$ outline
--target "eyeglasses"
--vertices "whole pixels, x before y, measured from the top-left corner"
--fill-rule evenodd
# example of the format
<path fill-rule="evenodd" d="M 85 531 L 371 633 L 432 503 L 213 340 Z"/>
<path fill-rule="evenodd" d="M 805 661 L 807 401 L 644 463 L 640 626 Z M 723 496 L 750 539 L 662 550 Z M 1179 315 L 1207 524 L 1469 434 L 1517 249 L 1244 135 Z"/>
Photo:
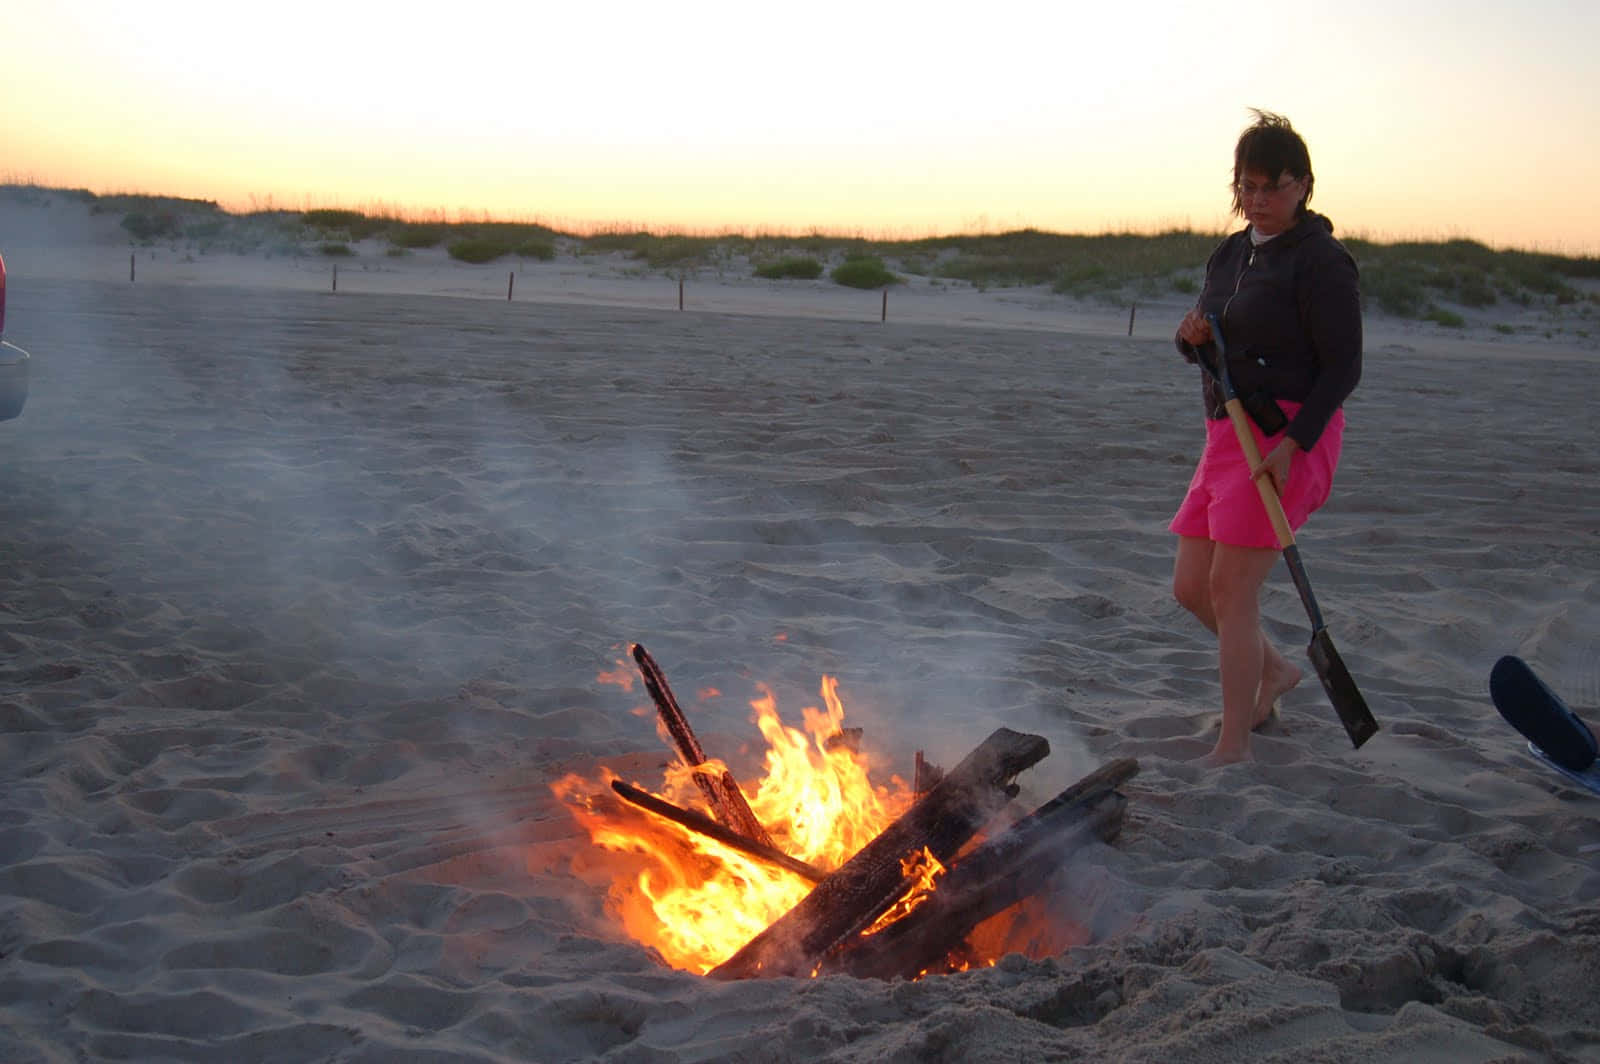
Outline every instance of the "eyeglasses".
<path fill-rule="evenodd" d="M 1300 179 L 1296 178 L 1292 178 L 1281 184 L 1257 185 L 1242 181 L 1233 185 L 1233 189 L 1241 201 L 1260 196 L 1270 196 L 1293 186 Z"/>

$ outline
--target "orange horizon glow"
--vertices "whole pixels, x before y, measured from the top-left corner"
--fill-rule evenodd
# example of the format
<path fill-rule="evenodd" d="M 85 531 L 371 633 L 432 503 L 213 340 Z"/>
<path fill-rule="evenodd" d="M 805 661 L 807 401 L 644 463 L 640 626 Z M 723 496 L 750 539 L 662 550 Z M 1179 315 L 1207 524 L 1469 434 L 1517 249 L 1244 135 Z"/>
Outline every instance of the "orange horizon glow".
<path fill-rule="evenodd" d="M 1061 235 L 1092 236 L 1115 235 L 1153 236 L 1176 231 L 1223 235 L 1245 224 L 1222 208 L 1200 223 L 1191 218 L 1160 218 L 1150 221 L 1127 220 L 1075 227 L 1043 225 L 1023 217 L 996 218 L 981 214 L 950 224 L 910 221 L 867 225 L 853 219 L 828 222 L 729 221 L 726 214 L 660 211 L 649 217 L 618 217 L 599 207 L 562 216 L 513 204 L 499 207 L 406 204 L 374 197 L 302 194 L 297 199 L 256 192 L 232 198 L 202 189 L 141 188 L 70 179 L 43 180 L 31 173 L 23 176 L 0 174 L 0 184 L 30 186 L 49 191 L 86 191 L 97 197 L 137 196 L 211 202 L 224 212 L 237 216 L 276 211 L 303 212 L 322 209 L 352 210 L 369 217 L 390 218 L 406 222 L 452 224 L 495 222 L 539 225 L 563 234 L 586 238 L 599 234 L 647 232 L 658 235 L 797 238 L 813 236 L 895 241 L 998 234 L 1029 229 Z M 1577 257 L 1600 256 L 1600 238 L 1587 243 L 1578 239 L 1580 231 L 1562 229 L 1543 240 L 1525 229 L 1504 239 L 1462 227 L 1378 229 L 1337 224 L 1337 236 L 1382 244 L 1471 240 L 1497 250 L 1529 251 Z M 1333 213 L 1320 199 L 1312 206 L 1325 213 Z"/>
<path fill-rule="evenodd" d="M 1111 10 L 1045 9 L 999 0 L 981 13 L 946 2 L 869 6 L 814 0 L 802 21 L 721 0 L 690 0 L 678 8 L 633 3 L 608 13 L 459 0 L 444 19 L 432 6 L 340 7 L 282 0 L 270 12 L 229 12 L 195 0 L 152 0 L 136 6 L 89 0 L 73 5 L 8 5 L 0 14 L 0 36 L 24 43 L 0 68 L 7 103 L 0 110 L 0 181 L 210 200 L 230 211 L 337 208 L 431 219 L 536 221 L 564 232 L 631 230 L 789 235 L 820 233 L 898 239 L 1028 229 L 1080 234 L 1227 231 L 1231 146 L 1253 105 L 1284 112 L 1307 137 L 1318 182 L 1312 206 L 1331 217 L 1339 234 L 1381 241 L 1473 239 L 1494 247 L 1600 254 L 1600 218 L 1582 192 L 1600 179 L 1600 83 L 1587 49 L 1600 35 L 1600 10 L 1537 0 L 1518 8 L 1466 0 L 1438 13 L 1354 0 L 1334 12 L 1284 11 L 1262 38 L 1187 4 L 1132 0 Z"/>

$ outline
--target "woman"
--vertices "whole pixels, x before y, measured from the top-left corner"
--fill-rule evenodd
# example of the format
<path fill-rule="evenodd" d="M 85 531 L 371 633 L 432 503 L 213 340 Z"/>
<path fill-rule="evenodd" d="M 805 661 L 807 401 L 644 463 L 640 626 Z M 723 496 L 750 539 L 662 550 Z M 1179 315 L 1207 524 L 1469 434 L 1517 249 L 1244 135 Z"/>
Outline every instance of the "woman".
<path fill-rule="evenodd" d="M 1250 732 L 1271 718 L 1278 697 L 1301 681 L 1302 672 L 1270 644 L 1259 624 L 1259 592 L 1281 551 L 1253 480 L 1266 476 L 1278 492 L 1292 528 L 1299 528 L 1329 497 L 1344 432 L 1343 402 L 1356 386 L 1361 372 L 1362 330 L 1357 269 L 1352 257 L 1332 235 L 1332 222 L 1307 208 L 1314 182 L 1307 145 L 1284 117 L 1256 110 L 1256 121 L 1241 134 L 1234 153 L 1233 212 L 1244 217 L 1249 226 L 1225 239 L 1208 260 L 1201 298 L 1178 326 L 1176 345 L 1191 362 L 1216 356 L 1206 315 L 1215 315 L 1223 330 L 1231 377 L 1253 418 L 1262 463 L 1251 469 L 1224 410 L 1220 388 L 1205 374 L 1206 444 L 1188 491 L 1169 528 L 1179 536 L 1174 575 L 1175 598 L 1217 636 L 1223 707 L 1221 731 L 1208 761 L 1216 765 L 1250 758 Z"/>

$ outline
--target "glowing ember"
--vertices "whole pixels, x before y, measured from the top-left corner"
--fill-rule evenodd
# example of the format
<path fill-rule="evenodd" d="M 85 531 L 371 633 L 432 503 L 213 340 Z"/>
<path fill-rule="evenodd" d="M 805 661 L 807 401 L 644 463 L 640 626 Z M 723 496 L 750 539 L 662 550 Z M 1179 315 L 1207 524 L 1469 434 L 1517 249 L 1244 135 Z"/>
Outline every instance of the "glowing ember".
<path fill-rule="evenodd" d="M 903 860 L 901 865 L 903 873 L 912 884 L 906 894 L 862 933 L 866 935 L 874 934 L 907 915 L 929 898 L 935 886 L 935 879 L 945 872 L 944 865 L 924 846 L 922 849 Z"/>
<path fill-rule="evenodd" d="M 633 938 L 654 948 L 674 967 L 703 973 L 725 960 L 803 898 L 814 886 L 797 874 L 760 861 L 665 820 L 640 814 L 619 816 L 617 808 L 602 808 L 590 795 L 607 788 L 615 775 L 608 770 L 601 783 L 570 775 L 553 787 L 599 847 L 636 856 L 643 866 L 636 876 L 613 882 L 607 904 Z M 906 782 L 893 776 L 888 788 L 871 783 L 869 756 L 833 739 L 841 733 L 844 713 L 835 678 L 824 676 L 820 690 L 825 708 L 802 709 L 803 730 L 785 725 L 778 715 L 775 696 L 765 687 L 751 704 L 754 721 L 768 744 L 763 778 L 753 785 L 740 781 L 756 816 L 781 850 L 827 873 L 838 867 L 904 812 L 916 797 Z M 695 771 L 721 773 L 725 767 L 711 760 L 694 769 L 677 760 L 669 766 L 659 796 L 681 807 L 704 809 L 703 796 L 693 780 Z M 910 859 L 921 871 L 922 894 L 941 869 L 914 854 Z M 914 905 L 899 907 L 896 918 Z"/>

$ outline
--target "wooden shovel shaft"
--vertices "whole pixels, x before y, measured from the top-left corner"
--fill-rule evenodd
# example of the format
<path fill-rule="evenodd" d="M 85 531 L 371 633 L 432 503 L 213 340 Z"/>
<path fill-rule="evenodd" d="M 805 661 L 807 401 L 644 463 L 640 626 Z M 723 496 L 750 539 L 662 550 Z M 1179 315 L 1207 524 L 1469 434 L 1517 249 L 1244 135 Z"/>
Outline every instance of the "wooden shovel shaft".
<path fill-rule="evenodd" d="M 1294 535 L 1277 492 L 1266 476 L 1253 478 L 1262 503 L 1272 524 L 1294 584 L 1308 615 L 1314 633 L 1322 630 L 1325 625 L 1296 545 Z M 1231 390 L 1224 404 L 1244 455 L 1252 470 L 1261 464 L 1261 455 L 1255 439 L 1248 414 L 1237 397 L 1231 394 Z"/>
<path fill-rule="evenodd" d="M 1262 475 L 1253 479 L 1281 547 L 1286 550 L 1295 545 L 1294 535 L 1276 491 L 1268 478 Z M 1254 436 L 1249 417 L 1241 402 L 1236 396 L 1230 395 L 1225 402 L 1225 407 L 1244 455 L 1252 470 L 1260 465 L 1262 457 Z"/>

